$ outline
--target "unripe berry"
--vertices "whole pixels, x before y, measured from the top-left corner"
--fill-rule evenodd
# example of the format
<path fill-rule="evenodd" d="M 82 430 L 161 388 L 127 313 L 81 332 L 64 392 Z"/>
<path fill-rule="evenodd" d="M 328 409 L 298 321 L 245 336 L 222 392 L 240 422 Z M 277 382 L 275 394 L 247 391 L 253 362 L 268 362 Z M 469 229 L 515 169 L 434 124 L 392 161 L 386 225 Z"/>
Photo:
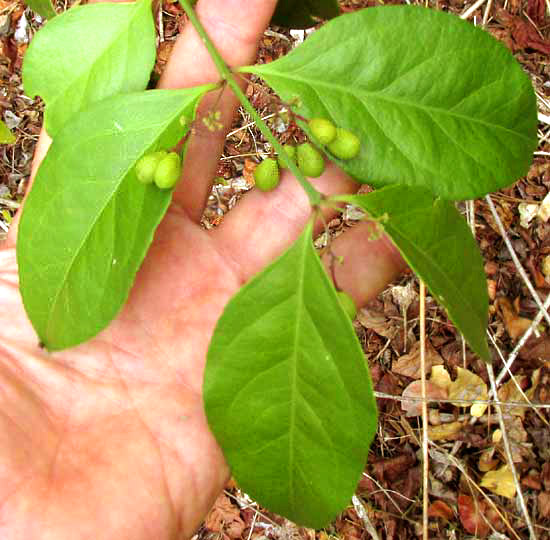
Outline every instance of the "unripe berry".
<path fill-rule="evenodd" d="M 136 163 L 135 168 L 136 175 L 138 180 L 143 183 L 148 184 L 153 182 L 155 172 L 159 163 L 167 154 L 165 151 L 158 151 L 144 156 Z"/>
<path fill-rule="evenodd" d="M 326 145 L 330 143 L 335 139 L 337 134 L 337 130 L 334 124 L 330 120 L 323 118 L 312 118 L 308 124 L 309 128 L 314 136 L 321 144 Z"/>
<path fill-rule="evenodd" d="M 292 161 L 296 161 L 296 147 L 292 145 L 288 144 L 287 144 L 283 146 L 283 148 L 288 156 Z M 284 163 L 280 155 L 277 160 L 280 167 L 285 169 L 288 168 Z"/>
<path fill-rule="evenodd" d="M 359 138 L 353 133 L 342 128 L 337 128 L 337 134 L 335 139 L 328 146 L 328 150 L 335 156 L 343 160 L 349 160 L 354 158 L 359 154 L 361 143 Z"/>
<path fill-rule="evenodd" d="M 357 313 L 357 309 L 355 304 L 353 300 L 350 295 L 343 291 L 337 291 L 337 295 L 342 306 L 344 310 L 351 320 L 355 319 Z"/>
<path fill-rule="evenodd" d="M 323 157 L 317 149 L 310 143 L 303 143 L 297 147 L 297 163 L 299 168 L 304 175 L 308 177 L 315 178 L 320 177 L 324 170 L 325 166 Z"/>
<path fill-rule="evenodd" d="M 163 189 L 172 189 L 179 179 L 181 174 L 181 161 L 179 155 L 175 152 L 170 152 L 160 161 L 155 172 L 154 181 L 158 188 Z"/>
<path fill-rule="evenodd" d="M 256 167 L 254 171 L 254 176 L 256 187 L 265 192 L 273 190 L 278 185 L 280 177 L 279 172 L 279 168 L 277 162 L 274 158 L 267 158 Z"/>

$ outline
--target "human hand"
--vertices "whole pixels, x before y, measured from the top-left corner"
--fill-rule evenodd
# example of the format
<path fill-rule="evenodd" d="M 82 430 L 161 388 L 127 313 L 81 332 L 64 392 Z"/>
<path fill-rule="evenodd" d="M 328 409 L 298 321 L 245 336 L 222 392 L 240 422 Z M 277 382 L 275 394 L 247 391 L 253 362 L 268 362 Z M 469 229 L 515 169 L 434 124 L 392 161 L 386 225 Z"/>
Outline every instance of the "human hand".
<path fill-rule="evenodd" d="M 181 182 L 174 194 L 174 201 L 159 229 L 123 311 L 102 334 L 79 347 L 53 354 L 42 351 L 19 298 L 15 257 L 16 224 L 11 228 L 7 243 L 0 251 L 0 498 L 0 539 L 11 540 L 100 538 L 104 540 L 181 538 L 191 536 L 229 477 L 229 472 L 221 451 L 208 428 L 201 401 L 201 384 L 207 348 L 215 325 L 226 303 L 241 285 L 289 246 L 301 231 L 311 213 L 307 198 L 295 180 L 286 172 L 278 189 L 268 195 L 255 190 L 247 195 L 216 230 L 206 232 L 199 224 L 225 134 L 215 133 L 191 141 Z M 204 25 L 229 65 L 242 65 L 253 61 L 258 40 L 275 7 L 276 0 L 200 0 L 198 9 Z M 332 250 L 347 262 L 336 270 L 338 282 L 360 305 L 375 294 L 402 269 L 404 263 L 386 238 L 368 241 L 368 224 L 362 224 L 336 239 Z M 188 25 L 178 40 L 160 86 L 181 87 L 219 80 L 214 67 L 194 30 Z M 323 176 L 314 183 L 325 194 L 353 192 L 357 186 L 332 165 Z M 229 129 L 237 101 L 226 92 L 216 107 L 221 108 L 224 125 Z M 43 133 L 35 154 L 34 173 L 50 142 Z M 206 98 L 200 110 L 207 111 L 218 96 Z"/>

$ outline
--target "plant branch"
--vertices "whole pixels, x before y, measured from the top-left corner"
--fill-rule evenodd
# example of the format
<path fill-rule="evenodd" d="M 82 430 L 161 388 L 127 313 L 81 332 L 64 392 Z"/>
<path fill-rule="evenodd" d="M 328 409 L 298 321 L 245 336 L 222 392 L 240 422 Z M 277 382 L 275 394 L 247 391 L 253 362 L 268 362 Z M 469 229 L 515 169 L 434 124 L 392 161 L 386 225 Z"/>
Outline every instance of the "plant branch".
<path fill-rule="evenodd" d="M 233 91 L 243 107 L 255 122 L 257 126 L 266 139 L 270 142 L 281 158 L 295 176 L 308 196 L 311 206 L 318 207 L 321 202 L 322 196 L 304 176 L 293 161 L 288 156 L 281 145 L 273 135 L 268 127 L 263 121 L 243 92 L 234 77 L 231 71 L 223 59 L 210 38 L 191 5 L 189 0 L 179 0 L 191 23 L 197 32 L 208 51 L 221 77 Z"/>

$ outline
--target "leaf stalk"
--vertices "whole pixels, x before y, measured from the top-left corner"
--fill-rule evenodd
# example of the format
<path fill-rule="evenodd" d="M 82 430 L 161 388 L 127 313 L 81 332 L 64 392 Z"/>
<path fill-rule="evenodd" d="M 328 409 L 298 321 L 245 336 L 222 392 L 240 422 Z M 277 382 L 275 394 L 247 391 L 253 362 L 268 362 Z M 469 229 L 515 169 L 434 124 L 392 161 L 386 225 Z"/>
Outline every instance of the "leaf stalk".
<path fill-rule="evenodd" d="M 243 107 L 255 122 L 261 132 L 281 157 L 284 162 L 295 176 L 307 195 L 312 207 L 318 207 L 322 201 L 322 196 L 304 176 L 301 172 L 298 167 L 287 154 L 281 145 L 274 136 L 271 131 L 254 108 L 241 89 L 232 72 L 223 59 L 207 33 L 188 0 L 179 0 L 191 23 L 197 32 L 208 51 L 223 81 L 224 80 L 234 93 Z"/>

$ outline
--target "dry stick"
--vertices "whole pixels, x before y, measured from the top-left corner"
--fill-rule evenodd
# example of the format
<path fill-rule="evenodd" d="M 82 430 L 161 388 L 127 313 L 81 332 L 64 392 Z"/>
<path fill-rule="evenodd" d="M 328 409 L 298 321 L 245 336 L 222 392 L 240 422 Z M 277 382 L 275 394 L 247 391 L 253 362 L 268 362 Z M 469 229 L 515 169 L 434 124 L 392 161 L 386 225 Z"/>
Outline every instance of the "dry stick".
<path fill-rule="evenodd" d="M 477 0 L 475 3 L 462 14 L 460 16 L 461 19 L 467 19 L 487 0 Z"/>
<path fill-rule="evenodd" d="M 250 503 L 234 495 L 226 489 L 224 489 L 223 492 L 225 495 L 232 499 L 243 508 L 248 508 L 254 510 L 256 514 L 260 516 L 265 520 L 269 522 L 276 528 L 280 529 L 280 525 L 275 521 L 271 518 L 257 509 L 257 503 L 254 502 Z"/>
<path fill-rule="evenodd" d="M 488 0 L 487 5 L 485 9 L 482 21 L 482 26 L 485 27 L 487 26 L 488 19 L 489 17 L 489 13 L 491 9 L 492 5 L 492 0 Z"/>
<path fill-rule="evenodd" d="M 380 540 L 380 539 L 375 528 L 369 519 L 368 514 L 361 500 L 355 495 L 352 495 L 352 501 L 353 505 L 358 516 L 362 521 L 366 531 L 369 533 L 373 540 Z"/>
<path fill-rule="evenodd" d="M 533 526 L 525 501 L 513 459 L 511 448 L 502 412 L 500 405 L 496 405 L 497 414 L 503 438 L 505 452 L 509 466 L 511 470 L 516 488 L 518 500 L 526 523 L 529 530 L 530 540 L 537 540 Z M 487 364 L 487 370 L 492 390 L 495 395 L 497 394 L 496 382 L 492 364 Z"/>
<path fill-rule="evenodd" d="M 257 127 L 264 136 L 271 144 L 294 175 L 299 183 L 306 193 L 312 207 L 318 207 L 322 200 L 321 194 L 304 176 L 295 163 L 284 150 L 282 146 L 273 135 L 268 127 L 261 118 L 239 86 L 233 74 L 221 56 L 189 2 L 189 0 L 179 0 L 192 25 L 206 48 L 222 80 L 226 82 L 240 102 L 242 107 L 256 123 Z"/>
<path fill-rule="evenodd" d="M 493 501 L 475 482 L 470 476 L 464 465 L 454 456 L 447 452 L 435 443 L 431 442 L 435 452 L 447 460 L 462 473 L 471 486 L 473 486 L 492 508 L 502 521 L 508 528 L 513 535 L 519 540 L 521 539 L 504 514 L 499 509 Z M 436 459 L 432 450 L 432 458 Z"/>
<path fill-rule="evenodd" d="M 514 401 L 504 402 L 491 399 L 484 400 L 480 399 L 476 399 L 468 400 L 455 398 L 451 399 L 435 398 L 426 398 L 425 400 L 427 403 L 431 402 L 441 404 L 458 404 L 468 406 L 476 404 L 498 405 L 505 408 L 516 408 L 520 407 L 538 409 L 550 409 L 550 403 L 529 402 L 531 403 Z M 420 397 L 409 396 L 405 397 L 397 395 L 376 391 L 374 393 L 375 397 L 382 399 L 389 399 L 402 402 L 417 402 L 421 403 L 424 399 Z"/>
<path fill-rule="evenodd" d="M 523 390 L 517 380 L 513 373 L 508 368 L 507 372 L 510 376 L 510 381 L 512 381 L 518 391 L 525 401 L 528 407 L 533 409 L 534 411 L 540 419 L 546 426 L 550 427 L 550 423 L 546 419 L 538 410 L 537 408 L 532 407 L 532 404 L 529 398 Z M 493 345 L 497 351 L 502 361 L 506 367 L 506 362 L 502 353 L 495 339 L 489 331 L 487 333 Z M 488 394 L 488 399 L 494 398 L 492 388 Z M 497 387 L 498 389 L 498 382 Z"/>
<path fill-rule="evenodd" d="M 426 394 L 426 374 L 425 369 L 426 365 L 425 352 L 426 347 L 425 338 L 426 323 L 425 318 L 425 283 L 420 279 L 420 350 L 421 372 L 422 419 L 423 426 L 422 435 L 423 475 L 423 539 L 428 540 L 428 506 L 429 502 L 428 493 L 429 468 L 428 453 L 428 412 Z"/>
<path fill-rule="evenodd" d="M 488 194 L 485 198 L 505 243 L 509 251 L 513 261 L 519 273 L 537 305 L 542 312 L 548 324 L 550 325 L 550 317 L 538 294 L 531 283 L 529 278 L 518 258 L 516 254 L 509 238 L 504 228 L 504 226 L 489 195 Z"/>
<path fill-rule="evenodd" d="M 392 497 L 391 498 L 390 492 L 395 493 L 401 497 L 405 497 L 402 494 L 396 491 L 387 489 L 382 485 L 373 477 L 364 472 L 363 471 L 362 475 L 370 480 L 378 487 L 380 491 L 386 495 L 386 496 L 394 506 L 398 513 L 402 513 L 402 510 Z M 369 494 L 372 495 L 378 492 L 374 491 Z"/>
<path fill-rule="evenodd" d="M 539 325 L 544 314 L 550 306 L 550 293 L 549 293 L 543 305 L 544 310 L 540 310 L 528 329 L 522 336 L 511 353 L 510 354 L 508 359 L 496 378 L 496 385 L 499 386 L 503 378 L 509 371 L 512 364 L 523 346 L 532 334 L 535 328 Z"/>

